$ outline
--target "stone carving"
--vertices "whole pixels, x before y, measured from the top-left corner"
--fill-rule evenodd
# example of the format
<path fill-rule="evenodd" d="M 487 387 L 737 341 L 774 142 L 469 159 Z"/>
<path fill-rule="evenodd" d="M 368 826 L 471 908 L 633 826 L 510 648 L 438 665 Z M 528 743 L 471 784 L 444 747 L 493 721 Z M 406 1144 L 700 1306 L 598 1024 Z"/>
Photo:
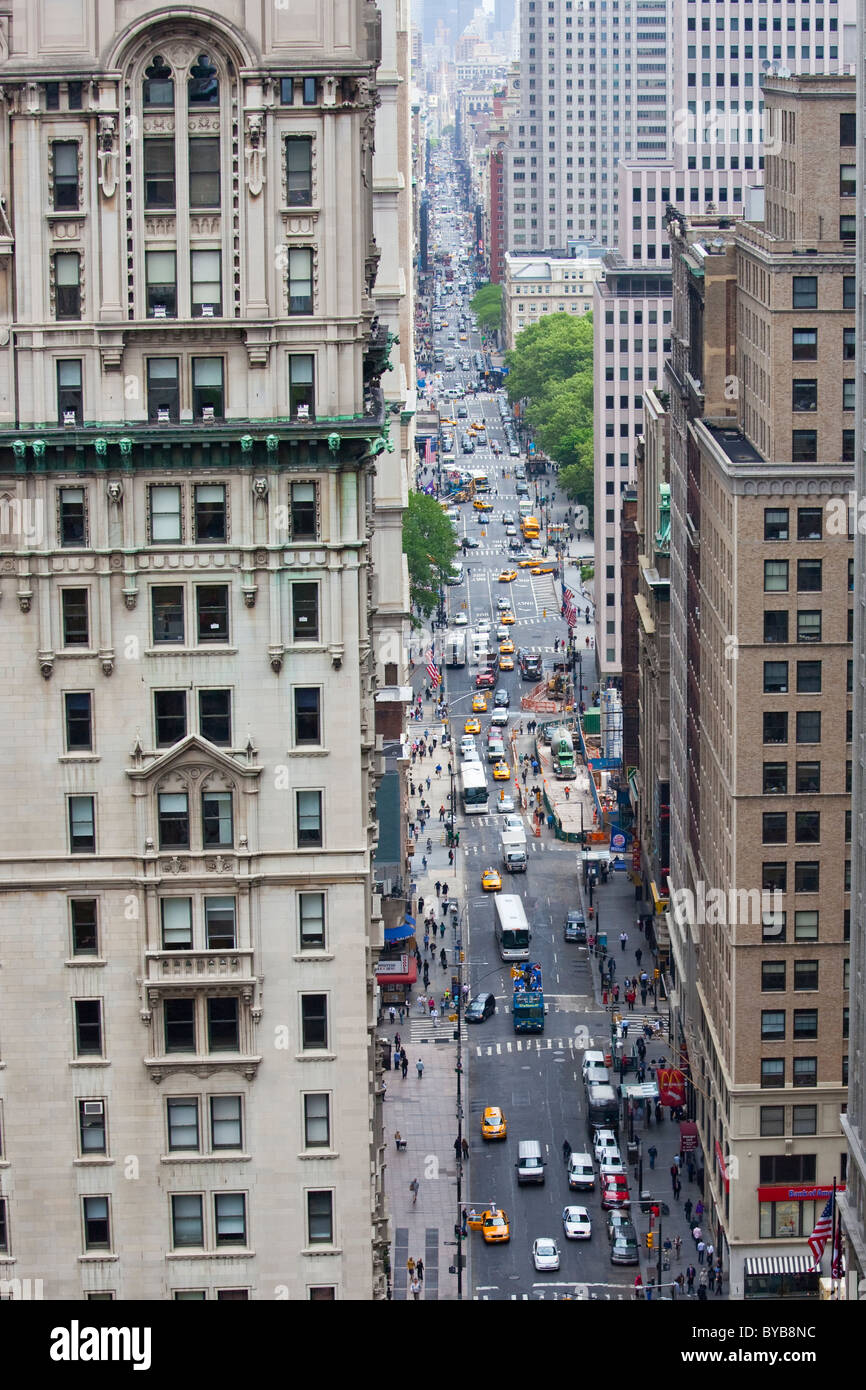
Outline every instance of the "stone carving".
<path fill-rule="evenodd" d="M 81 228 L 81 224 L 77 222 L 58 222 L 51 225 L 51 233 L 55 240 L 62 241 L 76 241 L 80 239 Z"/>
<path fill-rule="evenodd" d="M 188 129 L 191 133 L 204 131 L 211 132 L 219 132 L 220 128 L 220 119 L 218 115 L 207 115 L 201 114 L 189 118 L 188 123 Z"/>
<path fill-rule="evenodd" d="M 253 112 L 248 115 L 247 122 L 245 155 L 246 159 L 246 179 L 251 195 L 255 197 L 261 193 L 264 181 L 265 143 L 265 118 L 263 112 Z"/>
<path fill-rule="evenodd" d="M 253 437 L 247 433 L 241 436 L 240 441 L 241 449 L 243 453 L 251 453 L 253 448 Z"/>
<path fill-rule="evenodd" d="M 35 457 L 40 458 L 44 457 L 46 445 L 45 441 L 41 439 L 34 439 L 31 446 Z"/>
<path fill-rule="evenodd" d="M 221 224 L 219 215 L 202 215 L 190 217 L 189 225 L 191 234 L 212 236 L 220 233 Z"/>
<path fill-rule="evenodd" d="M 278 436 L 270 432 L 265 438 L 266 448 L 269 453 L 272 453 L 277 451 L 279 444 Z"/>
<path fill-rule="evenodd" d="M 12 443 L 13 454 L 19 459 L 24 457 L 26 450 L 26 442 L 20 439 L 15 439 Z"/>
<path fill-rule="evenodd" d="M 174 216 L 166 216 L 164 217 L 147 217 L 145 220 L 145 231 L 147 235 L 158 236 L 173 237 L 175 233 L 175 226 L 176 224 Z"/>
<path fill-rule="evenodd" d="M 331 454 L 336 456 L 341 446 L 341 435 L 337 432 L 332 432 L 327 437 L 328 448 Z"/>
<path fill-rule="evenodd" d="M 206 870 L 210 872 L 223 873 L 230 873 L 234 872 L 235 866 L 235 859 L 221 855 L 206 858 L 204 862 Z"/>
<path fill-rule="evenodd" d="M 107 439 L 104 437 L 99 437 L 94 440 L 94 449 L 98 457 L 105 457 L 107 454 Z M 109 498 L 111 494 L 109 490 Z"/>
<path fill-rule="evenodd" d="M 281 672 L 283 665 L 283 656 L 281 652 L 271 652 L 270 657 L 270 665 L 275 674 L 279 674 Z"/>
<path fill-rule="evenodd" d="M 20 610 L 22 613 L 26 614 L 30 612 L 32 603 L 32 592 L 19 592 L 17 596 Z"/>
<path fill-rule="evenodd" d="M 118 442 L 120 451 L 122 456 L 130 456 L 132 452 L 132 446 L 133 442 L 131 438 L 127 437 L 121 437 Z"/>
<path fill-rule="evenodd" d="M 46 681 L 52 677 L 54 668 L 54 664 L 53 659 L 43 659 L 40 663 L 40 670 L 41 674 Z"/>
<path fill-rule="evenodd" d="M 173 115 L 163 115 L 159 116 L 145 116 L 143 123 L 144 135 L 155 134 L 173 134 L 175 129 L 175 121 Z"/>
<path fill-rule="evenodd" d="M 110 658 L 106 657 L 101 659 L 101 665 L 103 673 L 106 677 L 110 677 L 112 675 L 114 668 L 114 661 Z"/>
<path fill-rule="evenodd" d="M 258 501 L 265 502 L 268 496 L 269 488 L 268 480 L 264 477 L 258 477 L 253 480 L 253 489 L 254 495 Z"/>
<path fill-rule="evenodd" d="M 119 481 L 110 481 L 107 486 L 107 494 L 110 501 L 116 505 L 121 503 L 123 495 L 123 484 Z M 98 446 L 100 442 L 98 439 L 96 442 L 98 454 L 106 450 L 99 450 Z M 106 442 L 102 441 L 103 445 Z"/>
<path fill-rule="evenodd" d="M 99 117 L 97 146 L 99 169 L 98 181 L 105 197 L 109 199 L 113 198 L 117 184 L 118 152 L 118 130 L 116 117 L 109 115 Z"/>
<path fill-rule="evenodd" d="M 255 607 L 257 595 L 257 588 L 253 586 L 251 587 L 244 587 L 243 592 L 244 602 L 246 607 L 251 609 Z"/>
<path fill-rule="evenodd" d="M 188 860 L 179 858 L 177 855 L 162 861 L 160 866 L 163 872 L 176 874 L 188 872 L 189 864 Z"/>
<path fill-rule="evenodd" d="M 136 590 L 132 589 L 124 589 L 123 596 L 125 605 L 128 610 L 133 610 L 136 606 L 138 594 Z"/>

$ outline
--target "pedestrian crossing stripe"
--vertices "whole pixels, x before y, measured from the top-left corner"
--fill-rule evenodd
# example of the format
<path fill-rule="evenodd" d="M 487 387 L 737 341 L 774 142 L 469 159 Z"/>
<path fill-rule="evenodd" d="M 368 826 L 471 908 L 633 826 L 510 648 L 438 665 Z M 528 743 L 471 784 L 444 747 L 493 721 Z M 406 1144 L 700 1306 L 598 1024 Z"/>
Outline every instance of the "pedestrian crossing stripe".
<path fill-rule="evenodd" d="M 475 1054 L 478 1057 L 497 1055 L 503 1055 L 503 1047 L 506 1054 L 527 1052 L 556 1051 L 583 1051 L 585 1046 L 584 1040 L 578 1045 L 573 1038 L 550 1038 L 537 1037 L 507 1040 L 503 1043 L 493 1043 L 485 1045 L 476 1045 Z"/>

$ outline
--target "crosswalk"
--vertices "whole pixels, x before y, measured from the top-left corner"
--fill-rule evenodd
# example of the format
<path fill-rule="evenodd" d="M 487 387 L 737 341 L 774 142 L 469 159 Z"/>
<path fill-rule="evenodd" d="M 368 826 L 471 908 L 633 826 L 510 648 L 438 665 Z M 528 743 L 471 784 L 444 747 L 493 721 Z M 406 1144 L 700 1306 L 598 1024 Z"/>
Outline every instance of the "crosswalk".
<path fill-rule="evenodd" d="M 583 1051 L 587 1046 L 586 1039 L 582 1037 L 578 1046 L 574 1038 L 547 1038 L 538 1035 L 537 1037 L 517 1038 L 475 1047 L 475 1057 L 508 1055 L 514 1053 L 569 1052 L 573 1055 L 577 1051 Z"/>
<path fill-rule="evenodd" d="M 571 1292 L 559 1292 L 549 1287 L 534 1287 L 531 1293 L 511 1293 L 508 1297 L 508 1301 L 535 1301 L 548 1299 L 554 1301 L 560 1301 L 585 1300 L 589 1298 L 588 1291 L 577 1286 L 570 1285 Z M 592 1295 L 594 1300 L 621 1301 L 631 1296 L 625 1292 L 612 1293 L 606 1292 Z M 473 1296 L 473 1301 L 498 1301 L 495 1297 L 491 1297 L 491 1292 L 476 1292 Z M 498 1293 L 498 1289 L 494 1289 L 494 1295 Z"/>

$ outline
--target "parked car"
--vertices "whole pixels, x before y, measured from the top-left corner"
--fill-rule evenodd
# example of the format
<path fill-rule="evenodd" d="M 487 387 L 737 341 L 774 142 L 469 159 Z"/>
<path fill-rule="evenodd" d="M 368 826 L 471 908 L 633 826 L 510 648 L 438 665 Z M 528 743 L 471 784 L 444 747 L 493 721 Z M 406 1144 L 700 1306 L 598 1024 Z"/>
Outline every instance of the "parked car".
<path fill-rule="evenodd" d="M 567 913 L 564 929 L 564 938 L 566 942 L 586 943 L 587 935 L 586 923 L 583 913 L 578 910 L 572 910 Z"/>

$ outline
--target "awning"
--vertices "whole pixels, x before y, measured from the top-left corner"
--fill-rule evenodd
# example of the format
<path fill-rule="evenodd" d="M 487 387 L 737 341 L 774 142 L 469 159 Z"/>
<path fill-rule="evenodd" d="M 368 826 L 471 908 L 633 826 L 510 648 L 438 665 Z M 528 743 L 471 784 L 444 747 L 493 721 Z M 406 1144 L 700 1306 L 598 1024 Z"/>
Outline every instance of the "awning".
<path fill-rule="evenodd" d="M 755 1276 L 773 1274 L 804 1274 L 812 1271 L 815 1263 L 814 1258 L 803 1256 L 768 1256 L 764 1257 L 746 1258 L 744 1268 L 746 1276 Z"/>
<path fill-rule="evenodd" d="M 694 1152 L 699 1146 L 698 1129 L 696 1123 L 689 1121 L 682 1121 L 679 1126 L 680 1130 L 680 1152 Z"/>
<path fill-rule="evenodd" d="M 418 975 L 416 960 L 414 954 L 399 960 L 380 960 L 376 975 L 376 981 L 379 986 L 388 987 L 399 985 L 412 985 L 417 981 Z M 387 967 L 397 967 L 396 969 Z"/>
<path fill-rule="evenodd" d="M 384 938 L 386 943 L 394 943 L 414 936 L 415 932 L 415 922 L 413 918 L 407 916 L 403 922 L 397 926 L 391 927 L 386 927 L 384 931 Z"/>

